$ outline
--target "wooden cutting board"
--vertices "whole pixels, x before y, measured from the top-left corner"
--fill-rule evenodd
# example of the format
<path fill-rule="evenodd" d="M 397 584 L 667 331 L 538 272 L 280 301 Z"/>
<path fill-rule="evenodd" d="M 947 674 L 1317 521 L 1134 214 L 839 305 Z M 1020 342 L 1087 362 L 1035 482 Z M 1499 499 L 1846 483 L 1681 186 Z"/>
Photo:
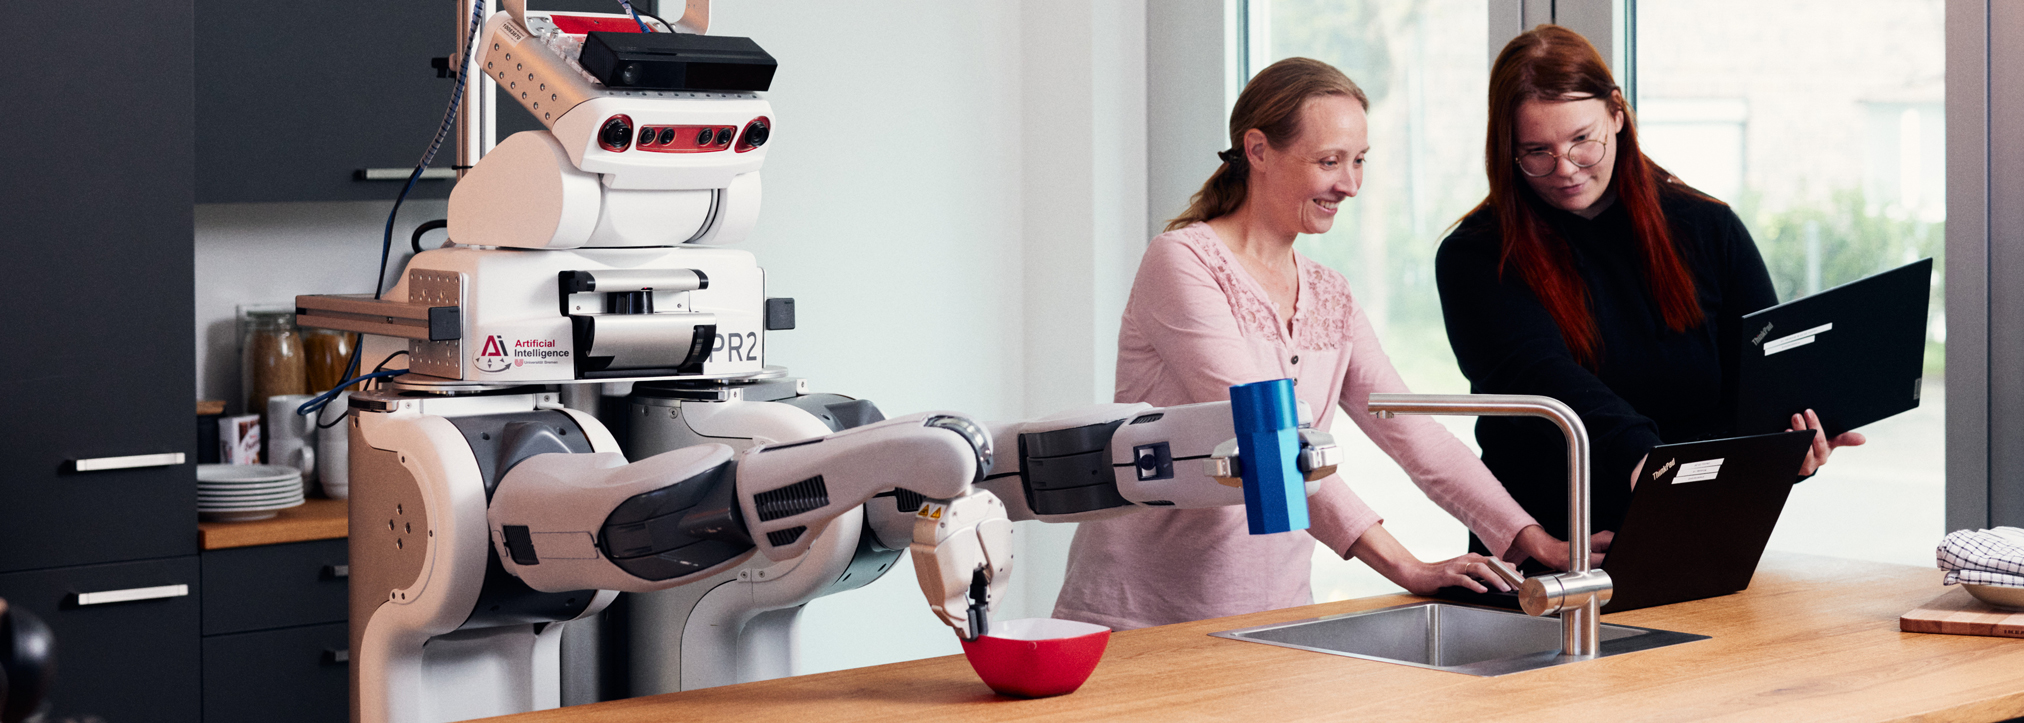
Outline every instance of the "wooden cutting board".
<path fill-rule="evenodd" d="M 1957 587 L 1933 601 L 1900 617 L 1900 630 L 1904 632 L 1970 635 L 2024 638 L 2024 612 L 2009 611 L 1993 607 L 1973 598 L 1965 589 Z"/>

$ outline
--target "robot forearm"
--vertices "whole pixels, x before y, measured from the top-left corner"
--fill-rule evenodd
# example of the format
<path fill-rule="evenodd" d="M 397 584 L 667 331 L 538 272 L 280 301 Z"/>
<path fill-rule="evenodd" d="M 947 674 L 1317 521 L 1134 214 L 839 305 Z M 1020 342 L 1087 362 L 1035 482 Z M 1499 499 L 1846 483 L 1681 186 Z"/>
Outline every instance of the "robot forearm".
<path fill-rule="evenodd" d="M 1230 403 L 1216 402 L 1160 408 L 1144 404 L 1105 404 L 1073 410 L 1036 420 L 990 425 L 999 459 L 982 485 L 1005 500 L 1011 519 L 1068 522 L 1114 517 L 1141 507 L 1203 508 L 1244 505 Z M 1319 480 L 1333 472 L 1340 453 L 1327 433 L 1302 428 L 1298 467 L 1307 478 L 1309 495 L 1317 489 Z M 1311 417 L 1303 406 L 1302 422 Z"/>
<path fill-rule="evenodd" d="M 493 542 L 505 569 L 539 591 L 602 589 L 642 592 L 672 587 L 740 563 L 756 550 L 777 561 L 799 556 L 830 521 L 882 492 L 903 486 L 933 498 L 960 498 L 989 465 L 990 445 L 977 424 L 956 415 L 916 415 L 793 443 L 757 446 L 741 454 L 719 443 L 686 447 L 629 464 L 618 454 L 544 454 L 527 458 L 503 477 L 487 509 Z"/>

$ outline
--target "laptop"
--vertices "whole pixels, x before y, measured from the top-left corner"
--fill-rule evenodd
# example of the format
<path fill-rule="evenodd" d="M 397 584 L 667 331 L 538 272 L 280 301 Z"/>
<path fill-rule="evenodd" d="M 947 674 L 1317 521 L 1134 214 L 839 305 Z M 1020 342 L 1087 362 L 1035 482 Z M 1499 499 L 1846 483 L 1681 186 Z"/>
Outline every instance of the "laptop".
<path fill-rule="evenodd" d="M 1928 258 L 1742 317 L 1735 431 L 1742 434 L 1770 433 L 1791 428 L 1791 415 L 1809 408 L 1816 411 L 1829 438 L 1919 406 L 1933 261 Z"/>
<path fill-rule="evenodd" d="M 1713 597 L 1740 591 L 1748 586 L 1814 437 L 1811 431 L 1797 431 L 1658 446 L 1650 453 L 1621 528 L 1601 566 L 1613 580 L 1613 597 L 1601 610 L 1608 613 Z M 1457 601 L 1518 610 L 1517 591 L 1478 593 L 1459 586 L 1439 589 L 1435 596 Z M 1534 561 L 1527 561 L 1528 571 L 1549 572 Z"/>

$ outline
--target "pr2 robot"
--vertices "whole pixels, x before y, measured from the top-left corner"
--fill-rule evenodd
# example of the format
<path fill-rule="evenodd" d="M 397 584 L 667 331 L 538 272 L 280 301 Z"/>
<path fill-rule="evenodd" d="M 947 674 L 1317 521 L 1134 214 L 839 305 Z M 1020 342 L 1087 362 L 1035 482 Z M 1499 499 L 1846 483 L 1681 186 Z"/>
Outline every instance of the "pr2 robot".
<path fill-rule="evenodd" d="M 486 20 L 467 70 L 484 74 L 549 128 L 509 137 L 468 170 L 449 199 L 450 246 L 416 254 L 386 296 L 299 296 L 299 324 L 368 333 L 367 355 L 406 351 L 410 373 L 350 397 L 352 711 L 356 721 L 445 721 L 555 707 L 561 703 L 561 630 L 602 610 L 621 592 L 636 593 L 629 641 L 634 695 L 791 675 L 795 616 L 806 601 L 876 580 L 907 548 L 931 610 L 966 639 L 982 633 L 1010 575 L 1014 518 L 1072 522 L 1147 508 L 1241 505 L 1228 403 L 1169 408 L 1111 404 L 1031 422 L 986 426 L 955 412 L 886 418 L 863 400 L 816 394 L 765 361 L 767 332 L 792 328 L 792 300 L 766 298 L 763 273 L 750 253 L 722 247 L 746 236 L 758 214 L 759 174 L 776 121 L 764 97 L 773 61 L 749 41 L 662 33 L 612 40 L 599 31 L 625 16 L 529 12 L 513 4 Z M 630 383 L 624 445 L 597 416 L 564 407 L 554 385 Z M 1334 448 L 1325 435 L 1305 431 L 1299 461 L 1311 484 L 1334 469 Z M 645 42 L 674 49 L 594 61 L 588 48 L 637 49 Z M 704 28 L 694 9 L 673 30 Z M 686 80 L 653 84 L 679 68 Z"/>

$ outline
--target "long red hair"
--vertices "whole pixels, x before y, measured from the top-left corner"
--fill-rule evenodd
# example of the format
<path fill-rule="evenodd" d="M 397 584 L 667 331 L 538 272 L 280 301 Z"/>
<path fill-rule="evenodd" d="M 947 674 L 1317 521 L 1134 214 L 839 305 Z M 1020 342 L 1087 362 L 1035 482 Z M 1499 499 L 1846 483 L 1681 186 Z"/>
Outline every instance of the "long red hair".
<path fill-rule="evenodd" d="M 1618 144 L 1611 184 L 1631 219 L 1636 243 L 1643 259 L 1645 280 L 1668 328 L 1679 333 L 1704 321 L 1692 275 L 1680 256 L 1659 201 L 1660 192 L 1705 196 L 1681 183 L 1640 151 L 1633 115 L 1602 57 L 1583 36 L 1557 25 L 1541 25 L 1513 39 L 1498 55 L 1490 75 L 1486 165 L 1490 193 L 1479 207 L 1494 211 L 1502 237 L 1499 274 L 1515 269 L 1558 325 L 1565 343 L 1578 362 L 1592 369 L 1601 365 L 1601 349 L 1586 286 L 1576 270 L 1568 244 L 1547 226 L 1531 205 L 1537 196 L 1516 169 L 1516 113 L 1525 100 L 1602 99 L 1610 111 L 1623 114 L 1625 123 L 1612 142 Z"/>

